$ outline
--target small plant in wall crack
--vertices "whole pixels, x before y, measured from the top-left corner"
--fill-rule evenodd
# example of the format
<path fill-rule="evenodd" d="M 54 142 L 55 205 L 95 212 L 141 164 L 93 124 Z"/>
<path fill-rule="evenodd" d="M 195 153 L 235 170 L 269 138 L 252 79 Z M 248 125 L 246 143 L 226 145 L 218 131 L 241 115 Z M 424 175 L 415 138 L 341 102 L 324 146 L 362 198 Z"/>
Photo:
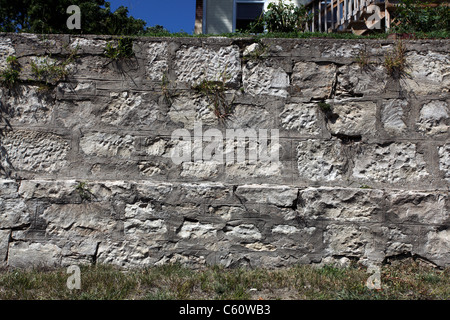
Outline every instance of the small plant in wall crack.
<path fill-rule="evenodd" d="M 8 56 L 6 60 L 8 67 L 0 72 L 0 76 L 2 85 L 10 89 L 16 86 L 19 81 L 19 77 L 21 69 L 17 57 L 13 56 Z"/>
<path fill-rule="evenodd" d="M 386 53 L 384 58 L 384 62 L 383 64 L 388 74 L 395 79 L 399 79 L 404 76 L 407 75 L 406 70 L 407 66 L 406 55 L 406 48 L 403 42 L 399 40 L 393 50 Z"/>
<path fill-rule="evenodd" d="M 42 82 L 47 86 L 55 85 L 57 83 L 63 80 L 65 80 L 70 73 L 70 66 L 75 60 L 77 56 L 77 48 L 72 50 L 66 58 L 62 60 L 58 60 L 54 59 L 49 55 L 35 59 L 34 61 L 31 61 L 31 70 L 33 75 L 37 81 Z"/>
<path fill-rule="evenodd" d="M 92 199 L 93 194 L 91 190 L 88 186 L 86 181 L 80 181 L 75 187 L 76 192 L 78 193 L 80 197 L 82 202 L 84 201 L 88 201 Z"/>
<path fill-rule="evenodd" d="M 117 44 L 115 44 L 112 42 L 108 42 L 104 50 L 104 55 L 108 58 L 115 61 L 117 60 L 131 58 L 134 56 L 133 45 L 133 39 L 128 37 L 122 37 L 118 39 Z"/>
<path fill-rule="evenodd" d="M 227 83 L 228 77 L 225 70 L 221 75 L 221 80 L 204 80 L 199 83 L 192 88 L 205 96 L 206 96 L 210 103 L 210 107 L 219 121 L 224 122 L 227 118 L 231 116 L 232 112 L 232 105 L 234 100 L 228 103 L 225 92 L 231 87 Z"/>

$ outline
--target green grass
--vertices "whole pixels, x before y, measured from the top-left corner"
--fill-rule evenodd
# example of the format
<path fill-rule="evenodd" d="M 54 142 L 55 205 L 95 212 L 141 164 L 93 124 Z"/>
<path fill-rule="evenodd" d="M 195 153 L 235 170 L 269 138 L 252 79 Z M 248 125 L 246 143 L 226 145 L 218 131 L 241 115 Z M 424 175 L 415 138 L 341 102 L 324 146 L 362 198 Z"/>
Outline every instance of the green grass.
<path fill-rule="evenodd" d="M 369 275 L 365 267 L 356 264 L 344 269 L 331 266 L 317 267 L 303 265 L 279 269 L 228 269 L 218 266 L 213 266 L 195 270 L 176 265 L 168 265 L 157 267 L 130 270 L 124 271 L 109 265 L 81 266 L 81 290 L 67 290 L 66 282 L 69 276 L 65 269 L 47 270 L 0 270 L 0 299 L 79 299 L 102 300 L 141 299 L 139 300 L 205 299 L 349 299 L 450 299 L 450 269 L 439 270 L 413 262 L 394 266 L 386 265 L 381 268 L 381 290 L 371 290 L 364 286 Z"/>

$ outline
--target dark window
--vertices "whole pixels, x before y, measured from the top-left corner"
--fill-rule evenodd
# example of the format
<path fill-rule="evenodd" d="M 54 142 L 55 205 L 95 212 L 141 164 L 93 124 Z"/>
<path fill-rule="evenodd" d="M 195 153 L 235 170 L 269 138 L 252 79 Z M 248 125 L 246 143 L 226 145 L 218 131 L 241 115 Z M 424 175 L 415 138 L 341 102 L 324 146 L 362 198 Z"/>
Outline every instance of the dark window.
<path fill-rule="evenodd" d="M 236 3 L 236 30 L 244 30 L 248 29 L 249 25 L 260 17 L 263 12 L 264 7 L 264 3 Z M 261 32 L 264 30 L 257 30 Z"/>

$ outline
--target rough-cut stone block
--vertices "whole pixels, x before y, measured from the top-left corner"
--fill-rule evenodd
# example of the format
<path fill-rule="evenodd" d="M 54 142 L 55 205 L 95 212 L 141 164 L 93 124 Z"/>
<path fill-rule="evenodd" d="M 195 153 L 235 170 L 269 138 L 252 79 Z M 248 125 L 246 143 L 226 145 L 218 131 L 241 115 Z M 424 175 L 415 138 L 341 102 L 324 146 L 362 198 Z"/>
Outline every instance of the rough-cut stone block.
<path fill-rule="evenodd" d="M 450 182 L 450 144 L 445 145 L 438 148 L 439 162 L 439 169 L 443 172 L 444 176 L 445 179 Z"/>
<path fill-rule="evenodd" d="M 70 47 L 72 50 L 76 50 L 77 54 L 103 54 L 107 44 L 108 43 L 104 40 L 87 39 L 85 38 L 76 37 L 71 39 Z"/>
<path fill-rule="evenodd" d="M 180 231 L 178 232 L 178 236 L 184 239 L 199 239 L 214 237 L 214 239 L 217 235 L 218 228 L 212 224 L 196 222 L 185 221 L 182 225 Z"/>
<path fill-rule="evenodd" d="M 120 135 L 112 133 L 96 132 L 90 133 L 85 133 L 80 140 L 80 147 L 83 152 L 87 155 L 103 157 L 112 157 L 116 156 L 124 158 L 129 158 L 134 150 L 134 137 L 127 135 Z"/>
<path fill-rule="evenodd" d="M 38 123 L 42 125 L 50 123 L 52 119 L 52 112 L 54 108 L 54 103 L 44 94 L 40 92 L 37 86 L 33 86 L 23 85 L 16 89 L 17 94 L 11 95 L 7 94 L 8 89 L 2 88 L 0 86 L 0 99 L 2 100 L 3 106 L 8 111 L 10 120 L 14 123 L 27 124 L 34 124 Z"/>
<path fill-rule="evenodd" d="M 450 116 L 448 104 L 444 101 L 435 100 L 423 105 L 420 111 L 420 115 L 417 124 L 418 130 L 428 135 L 431 135 L 449 132 Z"/>
<path fill-rule="evenodd" d="M 405 77 L 404 81 L 407 89 L 414 92 L 415 95 L 426 95 L 434 93 L 438 93 L 449 92 L 450 84 L 450 78 L 448 75 L 450 71 L 450 60 L 449 55 L 431 51 L 429 51 L 425 54 L 423 53 L 418 53 L 413 51 L 406 54 L 407 71 L 409 76 Z"/>
<path fill-rule="evenodd" d="M 202 179 L 211 179 L 217 176 L 222 165 L 220 163 L 213 161 L 198 161 L 194 162 L 185 162 L 181 164 L 181 170 L 180 177 L 194 177 Z"/>
<path fill-rule="evenodd" d="M 0 266 L 2 266 L 6 261 L 8 251 L 9 243 L 11 232 L 10 230 L 0 230 Z"/>
<path fill-rule="evenodd" d="M 300 104 L 286 104 L 283 110 L 280 115 L 281 125 L 284 129 L 297 131 L 303 135 L 319 135 L 321 132 L 321 124 L 319 114 L 318 106 L 315 104 Z"/>
<path fill-rule="evenodd" d="M 345 222 L 377 222 L 382 220 L 383 202 L 385 196 L 383 190 L 345 188 L 329 187 L 322 187 L 318 188 L 308 188 L 299 192 L 301 207 L 300 211 L 303 217 L 307 219 L 320 219 Z"/>
<path fill-rule="evenodd" d="M 14 130 L 7 133 L 3 139 L 2 144 L 6 151 L 7 156 L 13 167 L 18 170 L 37 172 L 41 171 L 50 173 L 55 172 L 64 167 L 67 163 L 67 155 L 70 149 L 68 141 L 57 135 L 52 133 L 47 133 L 35 131 L 30 131 Z"/>
<path fill-rule="evenodd" d="M 218 121 L 217 117 L 214 115 L 213 104 L 205 96 L 197 94 L 198 95 L 181 95 L 176 97 L 173 101 L 168 112 L 168 116 L 170 120 L 176 123 L 182 123 L 186 129 L 193 129 L 196 121 L 200 122 L 204 125 L 217 125 Z"/>
<path fill-rule="evenodd" d="M 299 176 L 299 178 L 315 181 L 333 181 L 341 179 L 344 173 L 347 161 L 342 150 L 342 145 L 338 139 L 333 139 L 328 141 L 316 140 L 309 140 L 300 142 L 297 147 L 297 165 Z"/>
<path fill-rule="evenodd" d="M 56 90 L 56 95 L 57 99 L 62 100 L 85 100 L 94 97 L 96 93 L 96 83 L 92 81 L 81 81 L 78 83 L 58 83 Z"/>
<path fill-rule="evenodd" d="M 252 241 L 259 240 L 263 237 L 259 229 L 253 224 L 238 224 L 240 225 L 232 226 L 226 226 L 225 229 L 225 234 L 230 237 L 238 239 L 238 241 Z"/>
<path fill-rule="evenodd" d="M 292 77 L 292 85 L 295 95 L 311 99 L 325 99 L 330 97 L 334 83 L 336 79 L 336 65 L 332 64 L 319 64 L 308 62 L 297 62 L 294 67 Z"/>
<path fill-rule="evenodd" d="M 381 122 L 386 132 L 393 134 L 398 134 L 402 133 L 406 131 L 407 127 L 405 123 L 405 114 L 404 109 L 408 104 L 407 100 L 394 99 L 389 100 L 383 100 L 383 104 L 381 110 Z"/>
<path fill-rule="evenodd" d="M 127 91 L 122 92 L 110 92 L 110 101 L 102 108 L 100 116 L 102 122 L 112 125 L 127 126 L 142 126 L 140 125 L 151 126 L 156 121 L 161 114 L 161 112 L 156 102 L 147 100 L 145 94 L 135 93 L 131 93 Z"/>
<path fill-rule="evenodd" d="M 78 193 L 77 195 L 76 187 L 78 183 L 74 180 L 59 180 L 55 181 L 47 180 L 22 180 L 18 191 L 20 196 L 26 200 L 39 199 L 48 199 L 54 202 L 62 202 L 69 201 L 69 203 L 71 199 L 77 199 Z"/>
<path fill-rule="evenodd" d="M 4 200 L 0 198 L 0 229 L 22 228 L 28 226 L 31 222 L 31 218 L 26 205 L 24 201 L 20 199 L 8 200 Z"/>
<path fill-rule="evenodd" d="M 83 203 L 79 204 L 54 204 L 45 210 L 41 217 L 46 221 L 46 234 L 58 237 L 67 238 L 68 241 L 75 237 L 94 237 L 98 238 L 107 237 L 111 237 L 114 232 L 118 227 L 118 222 L 114 217 L 111 211 L 112 208 L 106 203 Z"/>
<path fill-rule="evenodd" d="M 441 265 L 449 266 L 448 258 L 450 254 L 450 229 L 445 229 L 443 230 L 435 230 L 429 231 L 426 235 L 426 243 L 425 241 L 423 256 L 424 256 L 432 261 L 439 261 Z"/>
<path fill-rule="evenodd" d="M 168 46 L 167 42 L 157 42 L 148 44 L 147 55 L 147 69 L 146 67 L 147 77 L 151 80 L 157 82 L 162 83 L 163 79 L 168 71 Z"/>
<path fill-rule="evenodd" d="M 249 62 L 244 69 L 242 79 L 245 92 L 253 96 L 266 95 L 281 97 L 286 98 L 288 94 L 287 90 L 289 86 L 289 76 L 282 68 L 278 67 L 277 68 L 256 63 Z"/>
<path fill-rule="evenodd" d="M 18 194 L 19 182 L 18 184 L 15 180 L 7 179 L 0 179 L 0 199 L 3 199 L 18 198 Z"/>
<path fill-rule="evenodd" d="M 239 56 L 239 48 L 236 46 L 221 47 L 218 51 L 211 48 L 193 47 L 182 46 L 176 53 L 175 62 L 175 72 L 177 76 L 177 82 L 183 82 L 189 85 L 196 85 L 203 81 L 221 81 L 225 79 L 227 83 L 238 83 L 239 79 L 241 64 Z"/>
<path fill-rule="evenodd" d="M 256 203 L 273 204 L 277 206 L 286 207 L 292 206 L 297 199 L 298 189 L 287 186 L 280 186 L 258 185 L 245 185 L 241 186 L 238 186 L 235 192 L 236 196 L 237 196 L 247 202 Z"/>
<path fill-rule="evenodd" d="M 277 161 L 272 162 L 257 162 L 256 164 L 246 163 L 234 163 L 226 164 L 224 169 L 225 171 L 226 178 L 233 179 L 244 179 L 250 178 L 265 177 L 273 179 L 274 181 L 281 178 L 284 166 L 283 162 Z"/>
<path fill-rule="evenodd" d="M 8 266 L 12 267 L 21 268 L 46 267 L 56 267 L 61 266 L 61 249 L 55 245 L 48 243 L 43 244 L 39 243 L 15 242 L 9 243 L 8 260 Z"/>
<path fill-rule="evenodd" d="M 392 183 L 409 181 L 410 182 L 417 182 L 429 176 L 423 155 L 417 152 L 416 145 L 411 143 L 401 143 L 400 142 L 390 144 L 386 146 L 380 145 L 365 145 L 355 158 L 355 164 L 353 170 L 353 177 L 358 179 L 376 182 Z"/>
<path fill-rule="evenodd" d="M 404 191 L 394 192 L 389 192 L 387 200 L 389 209 L 386 213 L 386 220 L 398 223 L 418 223 L 426 225 L 434 224 L 441 225 L 450 224 L 450 216 L 448 195 L 446 193 L 432 192 Z"/>
<path fill-rule="evenodd" d="M 13 45 L 11 39 L 2 37 L 0 40 L 0 70 L 2 70 L 8 67 L 8 65 L 6 61 L 7 57 L 11 56 L 15 54 L 15 50 Z"/>
<path fill-rule="evenodd" d="M 364 255 L 366 242 L 370 241 L 364 235 L 364 230 L 355 225 L 343 225 L 331 224 L 326 227 L 324 234 L 324 243 L 326 247 L 325 251 L 330 255 L 345 256 L 352 257 L 360 257 Z"/>
<path fill-rule="evenodd" d="M 327 125 L 331 134 L 352 136 L 365 135 L 372 135 L 375 133 L 376 113 L 376 103 L 369 101 L 360 102 L 352 101 L 338 101 L 333 106 L 333 112 L 338 118 L 334 121 L 329 121 Z"/>
<path fill-rule="evenodd" d="M 345 96 L 374 95 L 382 93 L 385 89 L 387 81 L 387 74 L 385 71 L 383 66 L 370 66 L 366 69 L 355 63 L 354 64 L 342 66 L 338 70 L 336 90 L 335 94 L 338 96 L 342 95 Z"/>

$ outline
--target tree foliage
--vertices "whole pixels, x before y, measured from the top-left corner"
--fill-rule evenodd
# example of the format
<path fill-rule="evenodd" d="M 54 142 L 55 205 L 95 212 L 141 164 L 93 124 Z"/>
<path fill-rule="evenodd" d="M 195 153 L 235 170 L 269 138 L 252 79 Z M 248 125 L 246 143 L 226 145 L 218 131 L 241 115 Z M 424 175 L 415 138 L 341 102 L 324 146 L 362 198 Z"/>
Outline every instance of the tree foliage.
<path fill-rule="evenodd" d="M 436 1 L 407 0 L 401 0 L 401 1 L 396 11 L 396 18 L 400 24 L 393 29 L 398 32 L 417 32 L 450 31 L 450 7 L 444 3 L 438 6 L 432 6 L 431 4 Z"/>
<path fill-rule="evenodd" d="M 306 30 L 306 24 L 310 19 L 310 17 L 305 6 L 301 5 L 297 6 L 288 0 L 286 2 L 282 0 L 278 0 L 278 2 L 273 2 L 268 5 L 267 9 L 258 20 L 251 24 L 249 32 L 259 32 L 264 29 L 269 32 L 278 33 L 300 32 Z"/>
<path fill-rule="evenodd" d="M 134 35 L 144 33 L 146 22 L 128 15 L 128 7 L 121 6 L 112 12 L 109 2 L 102 0 L 0 0 L 0 31 L 5 32 L 55 33 L 111 34 Z M 75 29 L 71 30 L 67 28 L 66 21 L 70 15 L 66 11 L 70 5 L 76 5 L 80 7 L 81 15 L 81 30 Z"/>

